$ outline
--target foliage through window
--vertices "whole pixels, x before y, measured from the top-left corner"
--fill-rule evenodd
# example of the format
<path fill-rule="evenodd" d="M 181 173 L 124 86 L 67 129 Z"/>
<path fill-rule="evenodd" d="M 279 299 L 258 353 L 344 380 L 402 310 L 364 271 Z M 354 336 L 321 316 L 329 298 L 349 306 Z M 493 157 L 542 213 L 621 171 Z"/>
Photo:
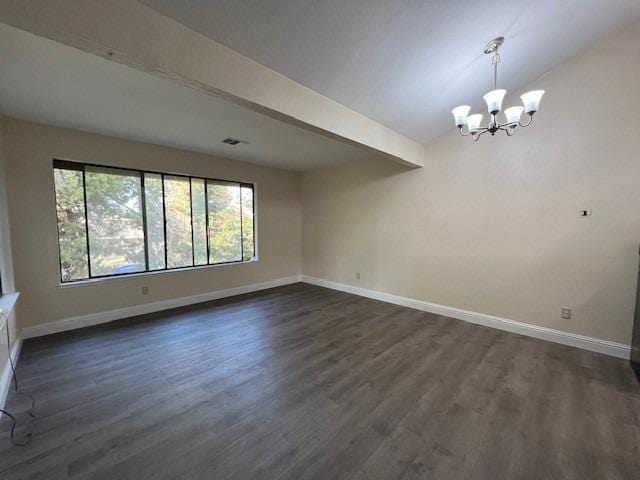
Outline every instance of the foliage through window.
<path fill-rule="evenodd" d="M 253 260 L 255 256 L 254 188 L 252 184 L 91 165 L 73 162 L 54 160 L 54 174 L 59 244 L 61 281 L 67 282 L 135 273 L 228 263 L 236 263 Z"/>
<path fill-rule="evenodd" d="M 125 170 L 86 167 L 84 174 L 86 212 L 88 223 L 89 264 L 92 276 L 103 276 L 115 273 L 131 273 L 145 271 L 145 255 L 140 174 L 133 174 Z"/>

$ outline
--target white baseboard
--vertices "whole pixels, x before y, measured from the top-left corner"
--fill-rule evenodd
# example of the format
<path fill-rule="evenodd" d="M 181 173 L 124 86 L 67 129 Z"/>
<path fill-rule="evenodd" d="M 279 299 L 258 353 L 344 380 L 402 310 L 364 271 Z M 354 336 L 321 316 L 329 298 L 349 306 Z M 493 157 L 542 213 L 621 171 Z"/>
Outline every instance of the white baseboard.
<path fill-rule="evenodd" d="M 36 337 L 108 322 L 115 320 L 238 295 L 295 283 L 300 281 L 369 298 L 458 319 L 472 323 L 566 345 L 625 359 L 630 358 L 630 346 L 605 340 L 534 325 L 486 314 L 461 309 L 340 283 L 305 275 L 274 279 L 274 280 L 195 295 L 79 316 L 24 328 L 21 331 L 21 339 L 13 345 L 17 353 L 23 339 Z M 4 391 L 4 373 L 0 389 L 0 400 Z"/>
<path fill-rule="evenodd" d="M 209 301 L 262 290 L 299 282 L 300 275 L 280 278 L 265 282 L 252 284 L 183 297 L 100 312 L 84 315 L 69 318 L 23 328 L 21 332 L 23 339 L 33 338 L 60 332 L 109 322 L 114 320 L 131 317 Z"/>
<path fill-rule="evenodd" d="M 630 359 L 630 346 L 614 342 L 520 322 L 491 315 L 450 307 L 429 302 L 344 284 L 310 276 L 302 275 L 301 279 L 303 282 L 382 301 L 454 318 L 476 324 L 566 345 L 625 359 Z"/>
<path fill-rule="evenodd" d="M 8 359 L 2 370 L 2 374 L 0 378 L 0 408 L 4 408 L 7 396 L 11 388 L 12 378 L 12 372 Z M 12 346 L 10 354 L 15 366 L 18 360 L 23 341 L 21 336 L 18 335 Z M 2 417 L 2 413 L 0 413 L 0 418 Z"/>

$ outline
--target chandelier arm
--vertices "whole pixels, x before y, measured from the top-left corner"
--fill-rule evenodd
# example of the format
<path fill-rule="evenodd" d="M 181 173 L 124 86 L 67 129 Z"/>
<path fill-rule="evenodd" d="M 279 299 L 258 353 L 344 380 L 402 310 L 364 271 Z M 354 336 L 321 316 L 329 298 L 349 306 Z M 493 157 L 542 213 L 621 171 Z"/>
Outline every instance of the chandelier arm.
<path fill-rule="evenodd" d="M 490 128 L 483 127 L 478 129 L 471 131 L 472 137 L 474 142 L 477 142 L 479 140 L 480 136 L 488 132 Z"/>
<path fill-rule="evenodd" d="M 527 123 L 523 124 L 519 121 L 516 123 L 521 127 L 525 127 L 529 126 L 532 122 L 533 118 L 533 113 L 527 113 L 528 119 Z"/>
<path fill-rule="evenodd" d="M 507 135 L 508 136 L 513 136 L 516 125 L 517 127 L 517 122 L 513 122 L 509 123 L 503 124 L 498 127 L 498 130 L 504 131 Z"/>
<path fill-rule="evenodd" d="M 468 136 L 472 133 L 467 127 L 467 131 L 468 132 L 464 133 L 464 126 L 458 126 L 460 135 L 464 137 L 464 136 Z"/>

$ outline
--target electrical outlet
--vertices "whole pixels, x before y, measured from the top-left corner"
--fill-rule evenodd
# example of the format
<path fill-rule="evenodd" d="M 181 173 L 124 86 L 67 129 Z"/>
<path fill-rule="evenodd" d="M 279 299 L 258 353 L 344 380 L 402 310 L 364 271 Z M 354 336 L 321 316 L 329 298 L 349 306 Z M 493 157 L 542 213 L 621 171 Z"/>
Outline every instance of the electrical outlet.
<path fill-rule="evenodd" d="M 356 279 L 359 280 L 360 280 L 361 276 L 360 272 L 357 272 L 356 275 Z"/>
<path fill-rule="evenodd" d="M 149 287 L 147 286 L 142 286 L 141 291 L 143 296 L 144 295 L 148 295 L 149 293 Z"/>
<path fill-rule="evenodd" d="M 571 319 L 572 314 L 572 310 L 569 308 L 561 308 L 561 318 L 564 319 Z"/>

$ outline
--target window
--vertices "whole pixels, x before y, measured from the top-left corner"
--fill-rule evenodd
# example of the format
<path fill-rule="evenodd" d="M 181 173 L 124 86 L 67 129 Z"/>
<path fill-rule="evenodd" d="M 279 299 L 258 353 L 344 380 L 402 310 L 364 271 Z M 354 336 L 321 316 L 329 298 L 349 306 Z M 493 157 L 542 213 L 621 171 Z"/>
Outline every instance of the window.
<path fill-rule="evenodd" d="M 85 198 L 87 219 L 88 245 L 90 276 L 97 277 L 111 274 L 141 272 L 146 270 L 140 173 L 123 170 L 94 167 L 87 166 L 84 172 Z"/>
<path fill-rule="evenodd" d="M 194 261 L 195 265 L 206 265 L 208 261 L 207 218 L 206 207 L 205 180 L 201 179 L 191 178 L 191 194 L 192 216 L 193 243 Z"/>
<path fill-rule="evenodd" d="M 164 191 L 166 235 L 167 268 L 175 268 L 193 266 L 193 243 L 190 186 L 190 179 L 186 177 L 164 176 Z"/>
<path fill-rule="evenodd" d="M 54 160 L 54 174 L 58 228 L 61 279 L 63 283 L 94 278 L 226 263 L 239 263 L 253 260 L 255 256 L 254 228 L 254 188 L 252 184 L 101 166 Z"/>
<path fill-rule="evenodd" d="M 83 170 L 62 169 L 56 168 L 54 172 L 56 196 L 56 207 L 58 223 L 59 250 L 61 275 L 62 281 L 70 281 L 84 279 L 89 277 L 88 266 L 88 250 L 84 193 L 84 174 Z"/>
<path fill-rule="evenodd" d="M 207 181 L 207 189 L 209 220 L 209 243 L 211 247 L 209 258 L 210 263 L 217 263 L 242 261 L 242 242 L 240 196 L 240 185 L 236 183 Z"/>
<path fill-rule="evenodd" d="M 145 208 L 146 216 L 146 228 L 147 246 L 148 264 L 149 270 L 161 270 L 166 268 L 165 253 L 165 248 L 163 186 L 162 175 L 153 173 L 144 173 Z"/>
<path fill-rule="evenodd" d="M 254 233 L 254 191 L 252 185 L 241 185 L 241 201 L 242 203 L 241 210 L 242 223 L 243 261 L 250 261 L 253 257 L 255 248 Z"/>

